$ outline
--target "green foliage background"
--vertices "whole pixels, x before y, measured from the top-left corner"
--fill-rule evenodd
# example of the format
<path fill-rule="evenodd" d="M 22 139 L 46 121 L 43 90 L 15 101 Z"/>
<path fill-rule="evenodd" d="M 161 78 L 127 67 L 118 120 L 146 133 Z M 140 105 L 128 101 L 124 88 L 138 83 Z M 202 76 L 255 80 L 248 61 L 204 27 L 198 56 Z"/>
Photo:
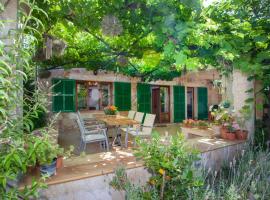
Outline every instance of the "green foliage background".
<path fill-rule="evenodd" d="M 199 0 L 186 1 L 170 0 L 140 0 L 136 1 L 126 0 L 112 0 L 108 1 L 98 0 L 51 0 L 44 2 L 38 2 L 39 6 L 48 12 L 49 19 L 39 18 L 45 23 L 47 33 L 66 42 L 67 48 L 64 55 L 45 62 L 43 65 L 47 68 L 62 66 L 66 68 L 79 67 L 84 67 L 88 69 L 103 69 L 123 72 L 123 73 L 144 78 L 144 80 L 157 79 L 171 79 L 186 70 L 195 70 L 214 67 L 227 74 L 234 68 L 240 69 L 255 78 L 263 80 L 269 86 L 269 29 L 270 25 L 269 18 L 269 0 L 225 0 L 205 8 Z M 102 26 L 102 20 L 107 16 L 116 16 L 123 29 L 119 35 L 105 35 Z M 128 59 L 128 63 L 125 67 L 118 64 L 117 59 L 122 56 Z"/>

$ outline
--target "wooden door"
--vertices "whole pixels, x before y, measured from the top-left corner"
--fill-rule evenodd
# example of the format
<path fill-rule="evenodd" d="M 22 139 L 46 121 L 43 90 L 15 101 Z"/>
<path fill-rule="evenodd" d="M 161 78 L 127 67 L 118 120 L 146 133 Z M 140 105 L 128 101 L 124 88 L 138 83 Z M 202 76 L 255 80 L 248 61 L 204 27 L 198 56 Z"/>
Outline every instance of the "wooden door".
<path fill-rule="evenodd" d="M 161 105 L 160 107 L 160 88 L 153 88 L 152 91 L 152 113 L 156 115 L 155 122 L 160 122 L 160 114 L 161 110 L 160 109 Z"/>

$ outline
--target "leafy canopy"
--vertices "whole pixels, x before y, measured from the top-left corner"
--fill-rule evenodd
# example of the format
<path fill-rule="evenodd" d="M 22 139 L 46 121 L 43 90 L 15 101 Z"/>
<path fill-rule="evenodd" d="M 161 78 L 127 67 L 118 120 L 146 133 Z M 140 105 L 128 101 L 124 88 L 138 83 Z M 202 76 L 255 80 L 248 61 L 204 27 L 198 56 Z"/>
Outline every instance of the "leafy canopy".
<path fill-rule="evenodd" d="M 46 33 L 63 40 L 67 45 L 64 55 L 42 63 L 47 67 L 53 67 L 62 66 L 67 68 L 76 67 L 84 67 L 88 69 L 102 69 L 118 71 L 134 76 L 138 76 L 148 79 L 170 79 L 179 75 L 180 71 L 203 69 L 209 67 L 215 67 L 225 73 L 231 72 L 232 68 L 238 68 L 258 78 L 262 77 L 265 81 L 269 80 L 269 11 L 268 0 L 231 0 L 221 1 L 205 8 L 201 4 L 200 0 L 154 0 L 139 0 L 135 1 L 127 0 L 112 0 L 108 1 L 94 0 L 51 0 L 39 5 L 49 14 L 49 20 L 43 19 L 47 28 Z"/>

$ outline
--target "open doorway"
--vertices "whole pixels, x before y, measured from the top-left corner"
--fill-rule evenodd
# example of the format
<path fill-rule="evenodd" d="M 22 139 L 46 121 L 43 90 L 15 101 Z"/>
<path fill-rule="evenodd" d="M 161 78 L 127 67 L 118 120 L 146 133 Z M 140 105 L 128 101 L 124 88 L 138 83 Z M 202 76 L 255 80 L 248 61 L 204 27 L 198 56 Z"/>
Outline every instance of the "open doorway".
<path fill-rule="evenodd" d="M 192 87 L 188 87 L 187 90 L 187 118 L 190 119 L 194 119 L 194 88 Z"/>
<path fill-rule="evenodd" d="M 170 121 L 170 111 L 169 107 L 170 103 L 169 92 L 169 87 L 167 86 L 152 86 L 151 91 L 152 89 L 152 113 L 156 115 L 156 119 L 155 122 L 158 123 L 166 123 Z"/>

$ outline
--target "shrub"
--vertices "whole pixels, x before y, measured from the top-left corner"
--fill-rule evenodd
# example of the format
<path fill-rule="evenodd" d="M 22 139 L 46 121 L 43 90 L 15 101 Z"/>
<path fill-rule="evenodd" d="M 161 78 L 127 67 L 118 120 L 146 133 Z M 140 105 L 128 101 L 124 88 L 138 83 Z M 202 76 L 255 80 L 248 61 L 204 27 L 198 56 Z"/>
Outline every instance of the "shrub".
<path fill-rule="evenodd" d="M 141 139 L 137 141 L 139 146 L 139 148 L 135 150 L 135 154 L 138 158 L 143 160 L 147 169 L 152 175 L 149 181 L 147 186 L 144 187 L 144 189 L 140 188 L 141 194 L 146 200 L 148 196 L 151 200 L 158 194 L 159 198 L 164 199 L 186 199 L 188 196 L 188 191 L 194 188 L 202 186 L 202 182 L 199 175 L 195 174 L 195 170 L 193 166 L 194 161 L 197 160 L 197 152 L 187 148 L 184 144 L 184 140 L 182 135 L 178 134 L 175 136 L 167 137 L 164 141 L 156 132 L 152 137 L 151 141 L 147 141 Z M 119 172 L 118 170 L 117 179 L 114 179 L 112 183 L 120 183 L 127 182 L 128 179 L 122 174 L 119 177 Z M 114 187 L 117 189 L 122 189 L 126 191 L 128 196 L 130 191 L 129 187 L 134 189 L 130 183 L 127 184 L 122 184 L 124 187 Z M 120 186 L 121 184 L 117 184 Z M 138 194 L 138 187 L 137 192 Z"/>

